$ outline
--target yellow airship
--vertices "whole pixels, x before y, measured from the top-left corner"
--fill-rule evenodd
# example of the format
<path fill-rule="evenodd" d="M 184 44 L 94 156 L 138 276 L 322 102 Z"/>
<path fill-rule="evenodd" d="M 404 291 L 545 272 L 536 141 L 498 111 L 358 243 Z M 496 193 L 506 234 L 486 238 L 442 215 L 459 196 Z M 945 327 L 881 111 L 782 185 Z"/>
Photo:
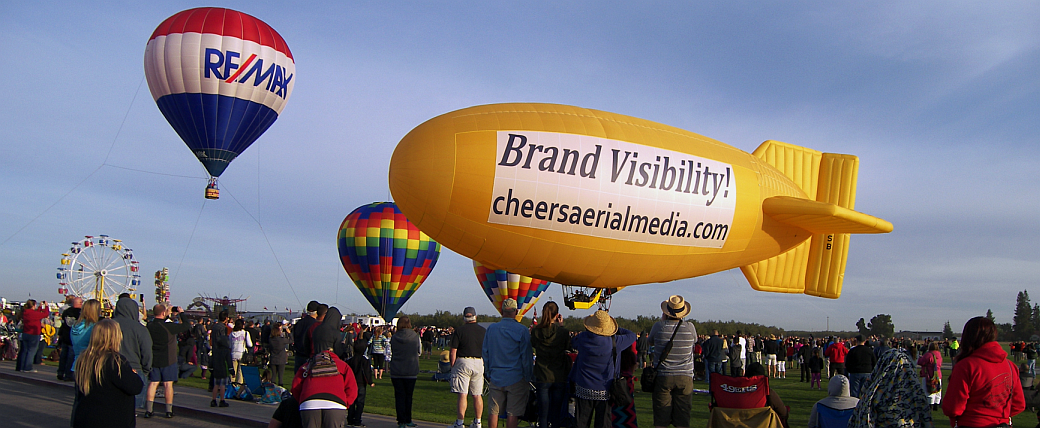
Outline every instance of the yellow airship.
<path fill-rule="evenodd" d="M 512 103 L 469 107 L 430 119 L 409 132 L 394 149 L 389 172 L 389 187 L 401 211 L 426 234 L 453 251 L 493 267 L 562 284 L 595 288 L 610 288 L 694 277 L 739 267 L 756 290 L 836 298 L 840 295 L 851 233 L 890 233 L 892 223 L 854 210 L 858 158 L 851 155 L 825 153 L 777 141 L 766 141 L 750 154 L 710 138 L 670 126 L 623 115 L 565 105 Z"/>

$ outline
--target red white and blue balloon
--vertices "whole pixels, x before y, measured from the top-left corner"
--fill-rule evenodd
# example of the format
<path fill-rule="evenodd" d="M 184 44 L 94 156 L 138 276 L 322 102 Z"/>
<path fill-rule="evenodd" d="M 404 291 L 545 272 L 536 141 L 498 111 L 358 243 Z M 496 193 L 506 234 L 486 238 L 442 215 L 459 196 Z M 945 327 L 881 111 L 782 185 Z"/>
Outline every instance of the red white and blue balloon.
<path fill-rule="evenodd" d="M 232 160 L 259 138 L 276 120 L 290 97 L 295 83 L 295 67 L 292 54 L 283 38 L 266 23 L 250 15 L 224 8 L 202 7 L 179 12 L 163 21 L 151 35 L 145 51 L 144 64 L 150 91 L 161 112 L 185 143 L 199 159 L 212 177 L 218 177 Z"/>

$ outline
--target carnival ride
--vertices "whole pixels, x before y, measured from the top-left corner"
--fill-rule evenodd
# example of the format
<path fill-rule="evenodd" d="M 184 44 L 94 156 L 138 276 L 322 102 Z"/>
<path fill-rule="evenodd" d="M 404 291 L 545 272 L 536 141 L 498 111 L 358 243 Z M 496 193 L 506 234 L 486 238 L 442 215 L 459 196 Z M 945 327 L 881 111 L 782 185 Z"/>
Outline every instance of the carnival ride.
<path fill-rule="evenodd" d="M 57 278 L 59 286 L 58 293 L 64 296 L 75 296 L 87 299 L 98 299 L 106 309 L 114 309 L 114 303 L 120 294 L 125 293 L 135 295 L 140 282 L 139 263 L 134 257 L 133 251 L 118 239 L 111 239 L 108 235 L 88 236 L 84 240 L 72 242 L 72 246 L 62 257 L 58 268 Z"/>
<path fill-rule="evenodd" d="M 169 268 L 164 267 L 160 270 L 155 272 L 155 300 L 157 304 L 169 304 L 170 300 L 170 291 L 168 282 L 169 280 Z"/>

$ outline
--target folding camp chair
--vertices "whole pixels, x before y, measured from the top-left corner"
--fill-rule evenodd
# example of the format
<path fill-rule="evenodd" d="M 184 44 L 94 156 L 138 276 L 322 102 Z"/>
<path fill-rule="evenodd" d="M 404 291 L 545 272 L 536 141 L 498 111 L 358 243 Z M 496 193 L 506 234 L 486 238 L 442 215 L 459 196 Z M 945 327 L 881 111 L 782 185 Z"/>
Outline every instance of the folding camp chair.
<path fill-rule="evenodd" d="M 855 408 L 853 408 L 840 410 L 818 403 L 816 404 L 817 420 L 817 424 L 815 428 L 834 428 L 839 427 L 844 428 L 848 426 L 848 423 L 852 415 Z"/>
<path fill-rule="evenodd" d="M 261 386 L 261 380 L 258 367 L 252 366 L 240 366 L 239 368 L 242 372 L 244 382 L 249 391 L 255 395 L 258 394 L 262 395 L 263 393 Z"/>
<path fill-rule="evenodd" d="M 734 409 L 746 409 L 766 407 L 769 390 L 768 379 L 764 376 L 742 377 L 727 376 L 713 373 L 711 377 L 710 388 L 712 399 L 712 407 L 718 407 Z"/>
<path fill-rule="evenodd" d="M 782 428 L 782 422 L 779 416 L 767 405 L 767 397 L 769 393 L 768 379 L 764 376 L 742 377 L 734 377 L 712 373 L 710 389 L 712 397 L 711 411 L 708 426 L 714 428 Z"/>

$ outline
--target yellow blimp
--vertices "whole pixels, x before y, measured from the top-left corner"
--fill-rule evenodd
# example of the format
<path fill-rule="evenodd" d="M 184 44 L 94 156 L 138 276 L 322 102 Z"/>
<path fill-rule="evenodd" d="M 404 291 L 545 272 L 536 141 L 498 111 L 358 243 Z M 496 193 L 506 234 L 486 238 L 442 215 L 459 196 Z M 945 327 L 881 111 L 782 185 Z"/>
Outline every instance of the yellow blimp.
<path fill-rule="evenodd" d="M 400 210 L 427 235 L 452 250 L 489 266 L 566 285 L 608 288 L 689 278 L 739 267 L 756 290 L 836 298 L 840 295 L 851 233 L 888 233 L 894 228 L 889 222 L 854 210 L 858 158 L 851 155 L 825 153 L 781 142 L 768 140 L 750 154 L 715 140 L 682 129 L 623 115 L 565 105 L 526 103 L 511 103 L 470 107 L 432 118 L 409 132 L 394 150 L 389 171 L 389 187 Z"/>

